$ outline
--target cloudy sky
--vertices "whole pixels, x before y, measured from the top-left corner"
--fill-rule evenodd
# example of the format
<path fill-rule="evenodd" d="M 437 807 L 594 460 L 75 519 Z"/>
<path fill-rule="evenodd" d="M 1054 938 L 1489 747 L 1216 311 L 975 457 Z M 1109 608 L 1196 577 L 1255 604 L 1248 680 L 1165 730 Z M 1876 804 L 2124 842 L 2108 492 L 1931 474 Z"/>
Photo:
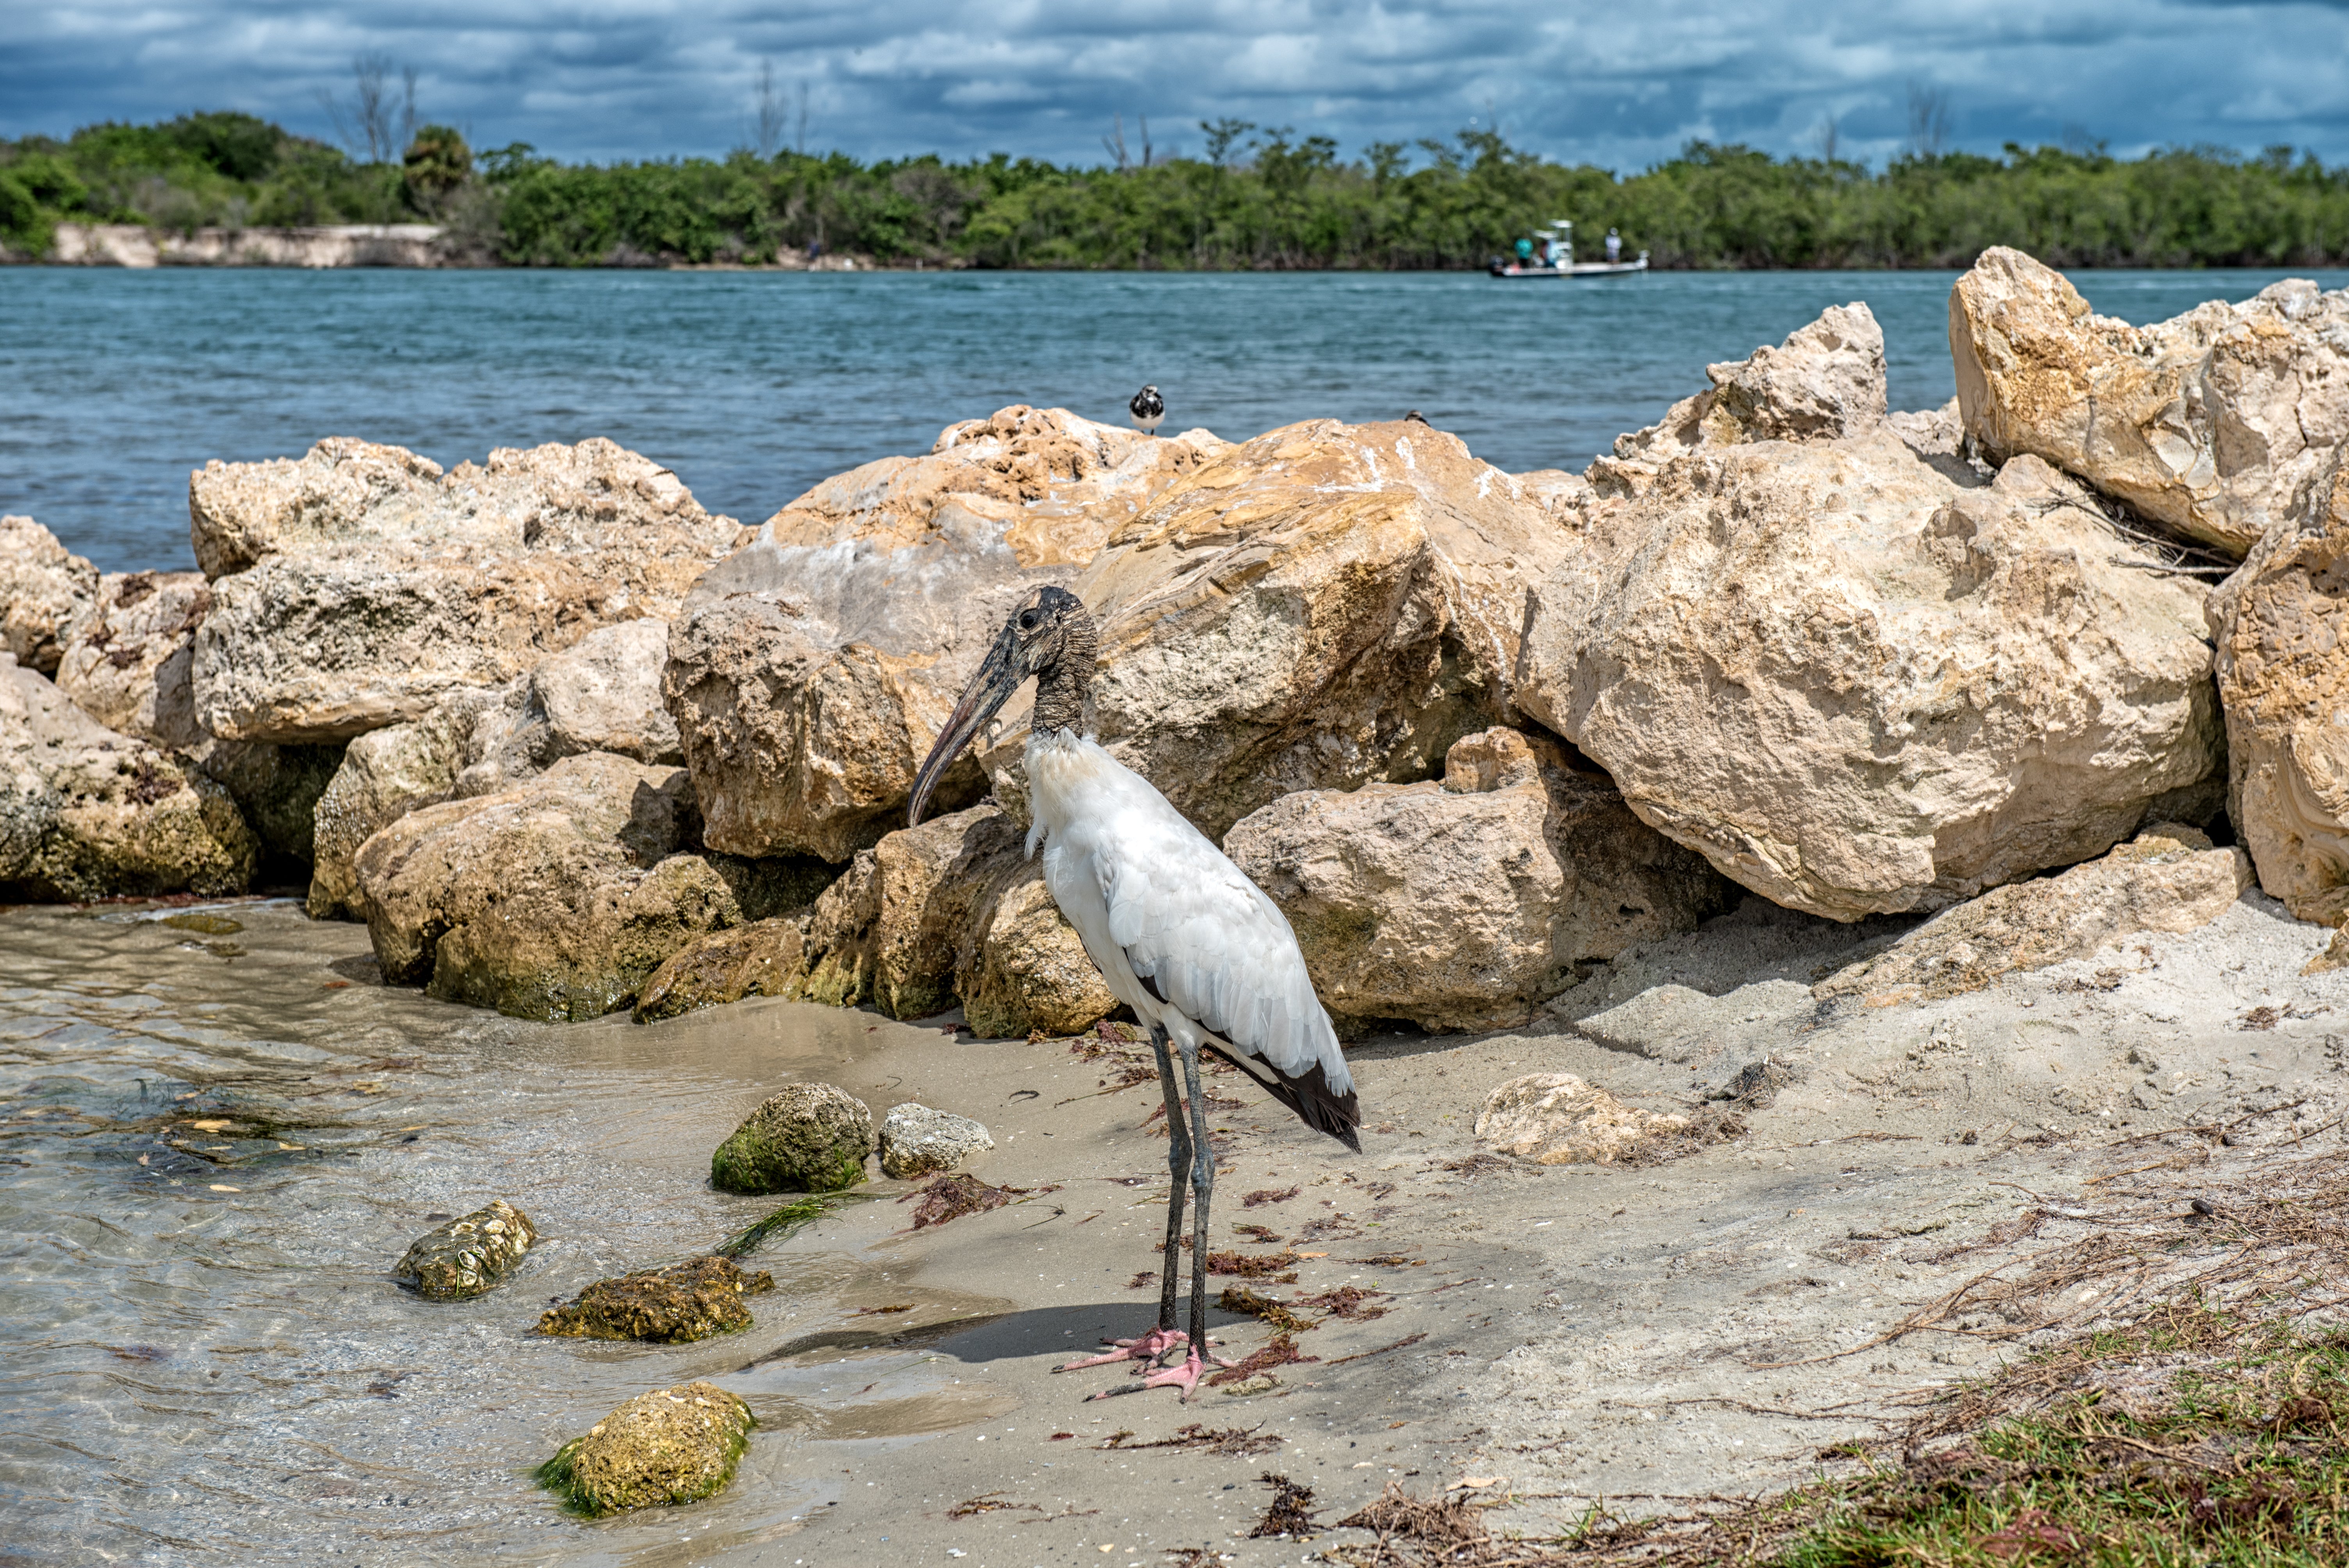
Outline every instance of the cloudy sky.
<path fill-rule="evenodd" d="M 1446 134 L 1475 120 L 1553 157 L 1636 170 L 1696 137 L 1809 153 L 1832 119 L 1843 153 L 1878 162 L 1908 142 L 1917 98 L 1945 105 L 1950 145 L 1994 152 L 2002 142 L 2106 141 L 2116 152 L 2202 142 L 2251 150 L 2283 141 L 2349 160 L 2349 0 L 2281 5 L 2205 0 L 1560 0 L 1513 6 L 1488 0 L 824 0 L 672 5 L 639 0 L 526 5 L 514 0 L 361 0 L 299 5 L 274 0 L 30 0 L 0 6 L 0 134 L 57 133 L 105 118 L 144 120 L 211 107 L 245 109 L 331 139 L 321 95 L 347 93 L 353 57 L 368 49 L 418 71 L 420 115 L 458 124 L 481 147 L 520 140 L 574 160 L 717 153 L 750 141 L 761 63 L 771 68 L 786 144 L 798 140 L 802 103 L 808 145 L 869 155 L 1016 153 L 1096 160 L 1118 115 L 1134 156 L 1145 116 L 1156 150 L 1199 150 L 1199 120 L 1227 116 L 1335 137 L 1350 157 L 1367 141 Z"/>

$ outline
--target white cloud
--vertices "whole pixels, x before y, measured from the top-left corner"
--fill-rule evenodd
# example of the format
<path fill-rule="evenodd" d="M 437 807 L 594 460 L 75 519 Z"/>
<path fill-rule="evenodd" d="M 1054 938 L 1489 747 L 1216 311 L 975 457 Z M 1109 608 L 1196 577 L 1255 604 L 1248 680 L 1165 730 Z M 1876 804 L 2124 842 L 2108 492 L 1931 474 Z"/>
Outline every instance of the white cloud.
<path fill-rule="evenodd" d="M 811 140 L 864 155 L 1016 153 L 1092 160 L 1112 114 L 1150 116 L 1159 144 L 1195 135 L 1194 121 L 1227 115 L 1336 137 L 1350 153 L 1367 140 L 1447 134 L 1492 106 L 1511 139 L 1553 156 L 1636 169 L 1697 136 L 1804 151 L 1825 116 L 1838 116 L 1846 151 L 1881 160 L 1902 145 L 1911 82 L 1947 90 L 1958 145 L 1985 151 L 2085 133 L 2127 152 L 2156 145 L 2294 143 L 2349 160 L 2349 13 L 2326 3 L 2205 5 L 2188 0 L 1939 0 L 1609 1 L 1516 12 L 1477 0 L 989 0 L 871 5 L 843 0 L 734 1 L 693 7 L 641 0 L 577 0 L 554 10 L 507 0 L 293 4 L 291 0 L 88 0 L 81 4 L 0 7 L 0 133 L 57 132 L 100 119 L 150 119 L 202 107 L 250 109 L 320 136 L 330 129 L 316 95 L 343 89 L 353 54 L 377 48 L 420 70 L 420 111 L 469 128 L 482 146 L 523 139 L 568 159 L 717 153 L 741 140 L 761 60 L 811 103 Z"/>

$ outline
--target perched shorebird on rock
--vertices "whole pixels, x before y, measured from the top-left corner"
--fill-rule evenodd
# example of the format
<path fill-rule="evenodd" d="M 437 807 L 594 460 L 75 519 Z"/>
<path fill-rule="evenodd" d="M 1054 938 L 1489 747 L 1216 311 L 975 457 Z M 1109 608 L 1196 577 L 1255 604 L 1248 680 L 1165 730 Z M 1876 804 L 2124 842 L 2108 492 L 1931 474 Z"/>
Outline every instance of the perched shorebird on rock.
<path fill-rule="evenodd" d="M 1165 414 L 1164 405 L 1158 388 L 1154 385 L 1146 385 L 1130 400 L 1129 407 L 1133 424 L 1145 433 L 1154 434 Z"/>
<path fill-rule="evenodd" d="M 1239 1068 L 1312 1128 L 1360 1152 L 1358 1096 L 1329 1016 L 1319 1001 L 1292 930 L 1278 906 L 1150 784 L 1118 762 L 1084 728 L 1084 705 L 1096 658 L 1096 628 L 1081 602 L 1065 589 L 1044 585 L 1022 599 L 969 683 L 917 776 L 908 821 L 916 824 L 938 779 L 1028 677 L 1038 681 L 1026 761 L 1032 816 L 1028 851 L 1042 841 L 1044 882 L 1112 991 L 1150 1031 L 1168 1119 L 1170 1192 L 1160 1314 L 1151 1332 L 1060 1370 L 1131 1360 L 1141 1364 L 1144 1387 L 1177 1386 L 1187 1401 L 1206 1365 L 1206 1274 L 1214 1168 L 1198 1060 L 1204 1049 Z M 1186 1181 L 1195 1201 L 1189 1333 L 1174 1327 Z M 1180 1347 L 1185 1360 L 1161 1370 L 1156 1364 Z M 1178 1087 L 1173 1056 L 1180 1055 L 1184 1084 Z"/>
<path fill-rule="evenodd" d="M 1421 410 L 1414 408 L 1408 411 L 1403 417 L 1404 422 L 1416 422 L 1424 425 L 1431 425 L 1429 421 Z"/>

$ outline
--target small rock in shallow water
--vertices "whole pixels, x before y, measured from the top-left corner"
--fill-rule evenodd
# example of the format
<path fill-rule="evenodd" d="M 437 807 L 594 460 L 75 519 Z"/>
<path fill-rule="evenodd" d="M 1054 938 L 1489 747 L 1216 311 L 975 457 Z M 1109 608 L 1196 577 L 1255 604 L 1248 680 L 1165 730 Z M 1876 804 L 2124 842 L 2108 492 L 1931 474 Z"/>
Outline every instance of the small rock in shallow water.
<path fill-rule="evenodd" d="M 591 1516 L 652 1505 L 686 1503 L 715 1494 L 730 1481 L 756 1420 L 744 1400 L 708 1382 L 698 1381 L 644 1394 L 616 1408 L 585 1436 L 567 1444 L 536 1473 L 540 1483 L 561 1493 L 574 1510 Z"/>
<path fill-rule="evenodd" d="M 452 1221 L 414 1241 L 394 1268 L 394 1277 L 429 1301 L 459 1301 L 479 1295 L 494 1287 L 520 1263 L 536 1239 L 536 1229 L 523 1212 L 501 1199 L 481 1209 Z"/>
<path fill-rule="evenodd" d="M 933 1173 L 953 1171 L 995 1145 L 988 1129 L 978 1121 L 913 1102 L 894 1107 L 886 1115 L 879 1134 L 880 1161 L 885 1174 L 895 1179 L 911 1179 Z"/>
<path fill-rule="evenodd" d="M 740 1296 L 772 1290 L 773 1279 L 768 1272 L 749 1273 L 724 1257 L 706 1256 L 666 1268 L 638 1272 L 591 1284 L 573 1302 L 544 1313 L 534 1332 L 543 1336 L 639 1340 L 654 1343 L 685 1343 L 748 1327 L 752 1319 Z"/>
<path fill-rule="evenodd" d="M 712 1155 L 712 1183 L 721 1191 L 751 1194 L 790 1191 L 833 1192 L 856 1184 L 865 1179 L 864 1161 L 875 1144 L 871 1112 L 859 1101 L 837 1088 L 821 1084 L 794 1084 L 765 1100 Z"/>

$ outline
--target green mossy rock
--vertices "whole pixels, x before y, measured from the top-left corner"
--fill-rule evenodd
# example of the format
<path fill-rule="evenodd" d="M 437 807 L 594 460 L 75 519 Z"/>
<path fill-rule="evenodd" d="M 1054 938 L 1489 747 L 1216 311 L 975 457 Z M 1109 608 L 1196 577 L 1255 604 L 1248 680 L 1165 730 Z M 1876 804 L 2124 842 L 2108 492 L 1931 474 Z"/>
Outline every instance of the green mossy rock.
<path fill-rule="evenodd" d="M 501 1199 L 480 1210 L 452 1221 L 414 1241 L 393 1270 L 394 1277 L 429 1301 L 460 1301 L 481 1295 L 499 1284 L 524 1257 L 538 1234 L 525 1213 Z"/>
<path fill-rule="evenodd" d="M 562 1494 L 572 1510 L 592 1516 L 647 1506 L 686 1503 L 716 1494 L 730 1482 L 756 1421 L 745 1401 L 707 1381 L 697 1381 L 642 1395 L 617 1408 L 585 1436 L 566 1444 L 536 1473 L 540 1483 Z"/>
<path fill-rule="evenodd" d="M 534 1331 L 543 1336 L 636 1340 L 666 1344 L 687 1343 L 750 1326 L 751 1317 L 741 1297 L 773 1290 L 772 1275 L 765 1271 L 748 1273 L 725 1257 L 705 1256 L 663 1269 L 638 1272 L 590 1284 L 574 1301 L 545 1313 Z"/>
<path fill-rule="evenodd" d="M 721 1191 L 748 1194 L 836 1191 L 864 1181 L 864 1163 L 876 1143 L 872 1114 L 863 1103 L 833 1086 L 795 1083 L 763 1102 L 712 1155 L 712 1183 Z"/>

